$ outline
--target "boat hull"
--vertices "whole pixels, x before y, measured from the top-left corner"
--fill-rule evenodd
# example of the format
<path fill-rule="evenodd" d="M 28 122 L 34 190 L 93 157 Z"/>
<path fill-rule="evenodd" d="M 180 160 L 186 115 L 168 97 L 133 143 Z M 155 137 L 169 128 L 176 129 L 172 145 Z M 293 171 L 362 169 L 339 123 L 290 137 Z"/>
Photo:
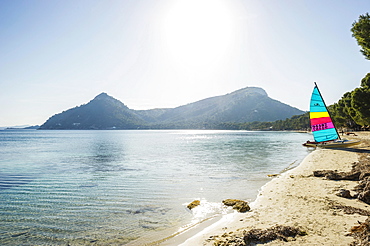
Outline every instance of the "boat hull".
<path fill-rule="evenodd" d="M 352 140 L 340 140 L 331 142 L 326 142 L 318 143 L 310 142 L 303 144 L 304 146 L 308 147 L 312 147 L 329 148 L 344 148 L 360 144 L 361 141 L 359 140 L 356 141 Z"/>

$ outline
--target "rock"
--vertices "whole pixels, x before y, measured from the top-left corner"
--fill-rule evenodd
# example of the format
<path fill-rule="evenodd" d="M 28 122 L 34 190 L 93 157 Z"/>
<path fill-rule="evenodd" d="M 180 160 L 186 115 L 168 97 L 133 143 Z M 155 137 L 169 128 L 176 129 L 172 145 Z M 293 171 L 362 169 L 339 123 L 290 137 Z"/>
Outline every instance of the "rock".
<path fill-rule="evenodd" d="M 359 178 L 360 180 L 364 180 L 366 178 L 370 176 L 370 172 L 362 172 Z"/>
<path fill-rule="evenodd" d="M 332 170 L 315 170 L 314 172 L 313 170 L 313 175 L 316 177 L 325 177 L 328 173 L 335 172 Z"/>
<path fill-rule="evenodd" d="M 370 190 L 370 182 L 368 181 L 365 182 L 364 191 L 366 191 Z"/>
<path fill-rule="evenodd" d="M 357 198 L 362 201 L 368 204 L 370 204 L 370 182 L 369 177 L 365 177 L 364 179 L 360 181 L 358 186 L 354 189 L 359 192 Z"/>
<path fill-rule="evenodd" d="M 244 213 L 250 210 L 250 207 L 247 202 L 243 201 L 239 201 L 238 203 L 237 201 L 233 207 L 233 209 L 234 209 L 241 213 Z"/>
<path fill-rule="evenodd" d="M 344 189 L 340 189 L 338 193 L 336 195 L 340 197 L 347 198 L 353 198 L 351 195 L 349 190 Z"/>
<path fill-rule="evenodd" d="M 234 199 L 227 199 L 222 201 L 224 205 L 228 206 L 232 206 L 233 208 L 233 209 L 237 210 L 237 211 L 242 213 L 246 212 L 250 210 L 250 208 L 248 204 L 248 202 L 240 200 Z"/>
<path fill-rule="evenodd" d="M 187 205 L 187 208 L 191 210 L 191 209 L 195 208 L 195 207 L 200 205 L 200 201 L 198 200 L 194 200 L 194 201 Z"/>
<path fill-rule="evenodd" d="M 341 172 L 342 176 L 342 179 L 346 180 L 359 181 L 360 179 L 360 177 L 362 173 L 359 171 L 354 171 L 350 172 Z"/>
<path fill-rule="evenodd" d="M 242 201 L 243 200 L 231 199 L 226 199 L 222 201 L 223 204 L 227 206 L 234 206 L 236 202 Z"/>
<path fill-rule="evenodd" d="M 366 190 L 358 194 L 358 199 L 368 204 L 370 204 L 370 190 Z"/>

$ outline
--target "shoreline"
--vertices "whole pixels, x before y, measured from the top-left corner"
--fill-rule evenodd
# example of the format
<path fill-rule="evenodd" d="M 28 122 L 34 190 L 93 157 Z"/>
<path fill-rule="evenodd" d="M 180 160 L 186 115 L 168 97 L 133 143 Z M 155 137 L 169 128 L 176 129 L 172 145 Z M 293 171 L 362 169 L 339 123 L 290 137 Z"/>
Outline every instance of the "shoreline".
<path fill-rule="evenodd" d="M 250 204 L 251 210 L 245 213 L 234 213 L 224 216 L 210 225 L 195 228 L 196 232 L 175 236 L 159 245 L 179 245 L 183 246 L 198 245 L 208 246 L 213 245 L 240 245 L 232 243 L 242 239 L 245 232 L 252 229 L 265 229 L 280 225 L 298 228 L 306 234 L 305 236 L 297 236 L 286 242 L 275 240 L 264 244 L 267 245 L 349 245 L 355 239 L 348 235 L 352 227 L 358 225 L 358 221 L 363 221 L 368 217 L 358 214 L 346 214 L 332 204 L 338 204 L 370 211 L 369 205 L 356 199 L 348 199 L 337 196 L 336 193 L 341 189 L 352 190 L 359 182 L 345 180 L 335 181 L 312 176 L 314 170 L 327 170 L 350 171 L 353 163 L 359 160 L 358 150 L 349 149 L 317 149 L 309 154 L 298 166 L 279 175 L 263 186 L 255 201 Z M 370 133 L 362 132 L 352 138 L 370 140 Z M 357 147 L 365 151 L 370 149 L 367 143 L 363 143 Z"/>
<path fill-rule="evenodd" d="M 235 211 L 232 213 L 222 214 L 216 215 L 212 217 L 204 219 L 180 232 L 177 232 L 165 238 L 158 240 L 152 242 L 144 245 L 150 246 L 159 245 L 163 246 L 180 245 L 185 245 L 184 242 L 190 238 L 196 237 L 200 233 L 206 231 L 210 231 L 213 229 L 218 227 L 218 225 L 226 222 L 231 224 L 235 220 L 237 220 L 241 215 L 245 215 L 245 213 L 239 213 Z M 265 183 L 258 191 L 258 193 L 255 199 L 248 204 L 252 207 L 253 206 L 264 187 L 276 177 L 281 175 L 289 171 L 294 169 L 300 165 L 299 163 L 298 165 L 296 160 L 287 166 L 278 173 L 266 175 L 271 179 Z"/>

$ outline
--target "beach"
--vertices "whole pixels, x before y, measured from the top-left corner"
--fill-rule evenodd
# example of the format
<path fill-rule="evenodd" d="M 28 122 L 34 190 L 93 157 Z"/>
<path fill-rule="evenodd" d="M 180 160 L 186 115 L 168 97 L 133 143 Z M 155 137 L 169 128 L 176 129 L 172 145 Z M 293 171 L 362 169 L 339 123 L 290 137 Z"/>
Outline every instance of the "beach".
<path fill-rule="evenodd" d="M 280 238 L 274 240 L 269 240 L 263 245 L 350 245 L 355 239 L 350 234 L 351 229 L 367 219 L 366 213 L 370 211 L 369 205 L 355 198 L 346 198 L 336 195 L 342 189 L 351 191 L 351 196 L 356 192 L 352 191 L 359 182 L 350 180 L 331 180 L 325 177 L 314 176 L 313 172 L 319 170 L 336 170 L 340 172 L 351 172 L 353 164 L 366 159 L 370 154 L 369 138 L 370 134 L 366 132 L 356 132 L 357 136 L 350 136 L 346 138 L 362 139 L 362 143 L 352 148 L 342 149 L 317 149 L 308 155 L 299 166 L 275 177 L 263 187 L 256 200 L 250 204 L 251 210 L 245 213 L 233 213 L 204 228 L 198 228 L 198 232 L 185 239 L 180 236 L 164 243 L 164 245 L 180 245 L 184 246 L 191 245 L 244 245 L 243 238 L 245 234 L 251 230 L 260 229 L 260 232 L 266 229 L 276 229 L 282 227 L 298 230 L 297 235 Z"/>

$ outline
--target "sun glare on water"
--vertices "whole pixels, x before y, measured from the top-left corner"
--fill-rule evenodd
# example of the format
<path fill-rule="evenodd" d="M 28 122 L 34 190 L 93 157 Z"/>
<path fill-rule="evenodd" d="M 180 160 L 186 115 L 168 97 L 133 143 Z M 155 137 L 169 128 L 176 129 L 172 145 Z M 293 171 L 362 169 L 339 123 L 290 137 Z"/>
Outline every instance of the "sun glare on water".
<path fill-rule="evenodd" d="M 171 5 L 168 11 L 164 16 L 163 28 L 164 32 L 165 44 L 173 60 L 181 65 L 190 69 L 203 68 L 217 63 L 230 48 L 233 41 L 233 17 L 227 1 L 215 0 L 178 0 Z"/>

